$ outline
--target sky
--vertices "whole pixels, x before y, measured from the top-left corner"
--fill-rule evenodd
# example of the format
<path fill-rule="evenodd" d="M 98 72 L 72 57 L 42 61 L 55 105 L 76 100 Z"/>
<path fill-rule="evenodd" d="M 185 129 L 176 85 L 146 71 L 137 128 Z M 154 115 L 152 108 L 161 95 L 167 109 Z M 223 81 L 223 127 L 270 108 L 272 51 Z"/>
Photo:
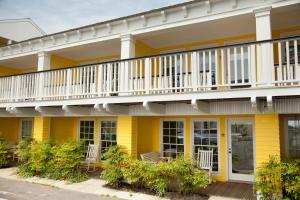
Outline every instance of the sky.
<path fill-rule="evenodd" d="M 186 1 L 187 0 L 0 0 L 0 20 L 7 19 L 30 18 L 44 31 L 48 34 L 90 24 L 120 17 L 145 11 Z"/>

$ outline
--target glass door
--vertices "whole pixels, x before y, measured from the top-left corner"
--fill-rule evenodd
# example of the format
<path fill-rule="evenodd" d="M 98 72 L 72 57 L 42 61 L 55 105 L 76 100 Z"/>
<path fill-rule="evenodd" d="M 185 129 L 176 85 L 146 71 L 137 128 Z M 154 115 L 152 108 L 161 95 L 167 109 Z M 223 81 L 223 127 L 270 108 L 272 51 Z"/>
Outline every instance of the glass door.
<path fill-rule="evenodd" d="M 254 150 L 253 139 L 254 139 L 253 132 L 254 129 L 253 120 L 249 119 L 230 119 L 228 122 L 228 158 L 229 180 L 247 181 L 254 182 L 254 154 L 253 148 Z"/>

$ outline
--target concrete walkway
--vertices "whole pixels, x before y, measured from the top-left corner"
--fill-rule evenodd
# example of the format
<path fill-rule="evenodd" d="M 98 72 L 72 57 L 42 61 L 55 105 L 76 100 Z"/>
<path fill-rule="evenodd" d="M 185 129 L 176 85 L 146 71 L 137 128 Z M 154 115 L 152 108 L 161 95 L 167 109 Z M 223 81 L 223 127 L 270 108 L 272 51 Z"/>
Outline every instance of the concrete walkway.
<path fill-rule="evenodd" d="M 54 187 L 51 187 L 38 184 L 34 184 L 27 182 L 23 181 L 19 181 L 0 178 L 0 200 L 42 200 L 60 200 L 64 199 L 81 200 L 121 200 L 114 197 L 109 197 L 83 193 L 80 192 L 67 190 Z"/>
<path fill-rule="evenodd" d="M 36 177 L 26 178 L 22 178 L 16 175 L 17 168 L 15 167 L 0 169 L 0 178 L 2 178 L 17 181 L 23 181 L 33 183 L 50 186 L 62 189 L 79 192 L 83 193 L 92 194 L 104 197 L 110 197 L 129 200 L 168 200 L 168 198 L 162 198 L 155 196 L 142 193 L 123 191 L 112 189 L 105 187 L 105 181 L 100 179 L 91 178 L 85 181 L 79 183 L 69 184 L 67 182 L 43 178 Z M 208 200 L 228 200 L 234 198 L 227 198 L 216 196 L 210 196 Z"/>
<path fill-rule="evenodd" d="M 50 179 L 35 177 L 23 179 L 16 175 L 17 167 L 8 168 L 0 169 L 0 178 L 2 178 L 19 181 L 26 181 L 31 183 L 35 183 L 43 185 L 46 185 L 63 189 L 79 192 L 91 194 L 102 196 L 112 197 L 117 198 L 131 200 L 161 200 L 165 198 L 160 198 L 156 196 L 149 195 L 141 193 L 122 191 L 111 189 L 103 186 L 106 184 L 103 180 L 95 179 L 92 178 L 85 181 L 79 183 L 69 184 L 64 181 L 59 181 Z"/>

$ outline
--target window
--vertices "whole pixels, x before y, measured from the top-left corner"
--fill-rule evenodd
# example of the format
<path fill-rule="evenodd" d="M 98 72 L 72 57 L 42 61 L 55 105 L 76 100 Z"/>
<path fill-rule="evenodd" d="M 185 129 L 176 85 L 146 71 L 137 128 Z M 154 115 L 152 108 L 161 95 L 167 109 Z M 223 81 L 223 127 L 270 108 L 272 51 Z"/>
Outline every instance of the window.
<path fill-rule="evenodd" d="M 100 121 L 100 140 L 99 145 L 100 143 L 100 148 L 101 156 L 109 147 L 114 146 L 117 144 L 117 121 L 115 120 L 102 120 L 104 121 Z"/>
<path fill-rule="evenodd" d="M 193 122 L 193 148 L 192 152 L 195 159 L 197 158 L 196 156 L 198 152 L 198 149 L 205 150 L 213 150 L 213 171 L 217 172 L 219 170 L 218 159 L 218 151 L 219 153 L 218 146 L 218 121 L 216 120 L 198 120 Z"/>
<path fill-rule="evenodd" d="M 33 120 L 31 119 L 21 119 L 21 141 L 22 139 L 31 138 L 32 136 Z"/>
<path fill-rule="evenodd" d="M 286 126 L 287 124 L 286 131 L 286 137 L 285 141 L 286 145 L 286 157 L 291 159 L 300 158 L 300 118 L 289 118 L 291 119 L 287 119 L 287 121 Z"/>
<path fill-rule="evenodd" d="M 184 121 L 178 120 L 163 120 L 162 141 L 162 152 L 164 157 L 171 157 L 175 158 L 179 155 L 184 153 Z"/>
<path fill-rule="evenodd" d="M 83 143 L 84 151 L 86 152 L 88 148 L 89 144 L 94 144 L 94 120 L 83 119 L 85 120 L 80 120 L 79 140 Z"/>

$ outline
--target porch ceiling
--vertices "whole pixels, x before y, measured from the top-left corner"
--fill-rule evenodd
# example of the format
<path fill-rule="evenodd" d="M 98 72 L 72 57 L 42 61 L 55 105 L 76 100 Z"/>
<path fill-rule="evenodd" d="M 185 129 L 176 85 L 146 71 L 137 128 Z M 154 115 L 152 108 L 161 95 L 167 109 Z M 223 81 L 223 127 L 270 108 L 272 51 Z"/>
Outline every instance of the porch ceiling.
<path fill-rule="evenodd" d="M 12 59 L 4 60 L 0 60 L 0 66 L 16 68 L 17 69 L 25 69 L 25 68 L 37 66 L 37 62 L 38 60 L 37 55 L 29 55 L 27 56 L 19 57 Z"/>
<path fill-rule="evenodd" d="M 145 43 L 153 48 L 161 48 L 165 47 L 204 41 L 217 40 L 215 39 L 225 38 L 243 35 L 248 34 L 255 34 L 255 19 L 254 14 L 246 14 L 236 17 L 232 17 L 205 22 L 191 25 L 183 26 L 177 28 L 167 29 L 160 31 L 139 35 L 138 38 Z"/>

